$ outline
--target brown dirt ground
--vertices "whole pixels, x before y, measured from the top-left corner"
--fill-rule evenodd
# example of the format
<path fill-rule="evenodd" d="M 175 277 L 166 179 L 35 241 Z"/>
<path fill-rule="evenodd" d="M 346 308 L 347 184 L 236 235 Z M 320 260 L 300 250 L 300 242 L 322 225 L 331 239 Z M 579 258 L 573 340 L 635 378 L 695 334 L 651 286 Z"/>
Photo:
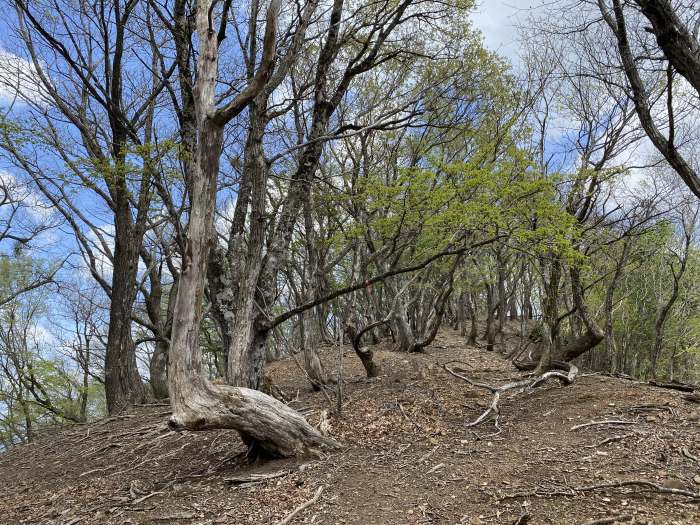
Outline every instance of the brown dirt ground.
<path fill-rule="evenodd" d="M 343 369 L 345 385 L 342 417 L 331 419 L 332 433 L 346 448 L 324 457 L 241 465 L 231 458 L 244 449 L 235 431 L 173 433 L 166 427 L 167 406 L 143 407 L 123 416 L 55 432 L 30 445 L 15 448 L 0 456 L 0 524 L 219 524 L 256 525 L 276 523 L 324 486 L 321 497 L 289 522 L 299 524 L 512 524 L 527 513 L 531 524 L 572 524 L 616 522 L 654 524 L 700 524 L 700 499 L 659 493 L 634 486 L 575 492 L 572 487 L 630 480 L 647 480 L 666 487 L 700 492 L 700 463 L 687 456 L 700 457 L 700 410 L 677 392 L 610 377 L 582 373 L 571 387 L 550 383 L 534 391 L 506 394 L 501 402 L 501 433 L 495 436 L 492 420 L 474 428 L 464 427 L 489 405 L 490 395 L 447 374 L 440 365 L 458 359 L 473 379 L 495 385 L 520 377 L 501 356 L 466 346 L 456 332 L 444 331 L 424 355 L 406 355 L 378 346 L 375 353 L 383 368 L 381 378 L 364 380 L 360 363 L 349 348 L 344 348 Z M 314 424 L 329 400 L 309 389 L 293 359 L 270 365 L 273 379 Z M 250 486 L 233 486 L 226 477 L 290 470 L 288 475 Z M 630 421 L 630 425 L 597 425 L 571 431 L 574 425 L 606 419 Z M 322 351 L 328 370 L 337 368 L 337 347 Z M 620 440 L 601 444 L 606 438 L 622 436 Z"/>

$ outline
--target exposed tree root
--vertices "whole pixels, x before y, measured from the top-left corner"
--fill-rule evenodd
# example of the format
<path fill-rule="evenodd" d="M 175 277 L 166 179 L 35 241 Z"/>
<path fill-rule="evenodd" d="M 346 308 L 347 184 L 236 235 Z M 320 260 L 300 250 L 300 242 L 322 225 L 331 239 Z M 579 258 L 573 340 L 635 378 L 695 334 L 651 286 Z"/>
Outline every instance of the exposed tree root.
<path fill-rule="evenodd" d="M 500 430 L 499 423 L 500 412 L 498 405 L 501 395 L 509 390 L 518 389 L 533 389 L 542 384 L 549 379 L 556 379 L 567 385 L 573 383 L 578 373 L 578 368 L 574 365 L 569 363 L 557 364 L 558 367 L 565 367 L 567 371 L 555 370 L 551 370 L 540 375 L 509 383 L 496 387 L 482 383 L 478 383 L 473 381 L 456 370 L 449 367 L 450 362 L 442 366 L 447 372 L 475 387 L 485 389 L 491 392 L 493 396 L 491 403 L 487 409 L 474 421 L 465 425 L 468 427 L 474 427 L 486 420 L 489 416 L 493 415 L 495 427 Z"/>
<path fill-rule="evenodd" d="M 182 395 L 174 398 L 173 413 L 170 419 L 170 426 L 175 429 L 200 430 L 231 428 L 239 432 L 243 440 L 256 455 L 267 455 L 275 457 L 288 457 L 308 452 L 315 452 L 321 449 L 333 449 L 341 446 L 334 440 L 322 435 L 306 421 L 302 415 L 278 400 L 259 391 L 246 388 L 212 384 L 203 378 L 197 378 Z"/>
<path fill-rule="evenodd" d="M 685 497 L 695 500 L 700 500 L 700 493 L 682 489 L 666 487 L 647 480 L 626 480 L 617 482 L 610 482 L 593 485 L 574 487 L 568 487 L 564 490 L 559 490 L 545 491 L 541 489 L 528 492 L 522 492 L 504 496 L 499 500 L 514 499 L 528 497 L 543 497 L 564 496 L 573 497 L 579 492 L 587 492 L 606 489 L 629 487 L 639 487 L 659 493 Z"/>

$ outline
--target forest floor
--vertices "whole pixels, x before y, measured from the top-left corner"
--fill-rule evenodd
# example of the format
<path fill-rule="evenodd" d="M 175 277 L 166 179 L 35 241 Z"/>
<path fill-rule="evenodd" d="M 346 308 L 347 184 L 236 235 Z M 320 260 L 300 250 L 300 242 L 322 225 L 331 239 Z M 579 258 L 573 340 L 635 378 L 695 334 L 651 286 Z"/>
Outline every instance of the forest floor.
<path fill-rule="evenodd" d="M 213 524 L 256 525 L 281 523 L 290 512 L 322 491 L 319 497 L 288 522 L 294 524 L 582 524 L 587 523 L 700 524 L 700 483 L 700 405 L 684 400 L 681 393 L 632 381 L 582 372 L 571 387 L 552 382 L 531 391 L 506 393 L 501 400 L 500 434 L 491 420 L 472 428 L 465 427 L 489 406 L 491 395 L 448 374 L 441 365 L 455 359 L 472 379 L 495 386 L 522 377 L 503 357 L 467 346 L 457 332 L 443 331 L 425 354 L 407 355 L 390 351 L 387 342 L 374 347 L 383 375 L 375 380 L 364 379 L 361 365 L 350 348 L 343 348 L 344 400 L 341 417 L 331 416 L 331 434 L 345 446 L 341 451 L 320 457 L 242 465 L 232 457 L 243 451 L 243 444 L 233 431 L 173 432 L 167 426 L 168 406 L 143 407 L 116 418 L 54 432 L 35 442 L 0 455 L 0 524 Z M 293 359 L 270 364 L 272 378 L 315 425 L 335 394 L 312 393 Z M 321 351 L 328 370 L 336 370 L 339 359 L 338 347 Z M 231 478 L 245 478 L 255 474 L 276 475 L 260 482 L 239 483 Z M 648 481 L 654 485 L 600 486 L 627 481 Z M 605 419 L 625 422 L 575 427 Z"/>

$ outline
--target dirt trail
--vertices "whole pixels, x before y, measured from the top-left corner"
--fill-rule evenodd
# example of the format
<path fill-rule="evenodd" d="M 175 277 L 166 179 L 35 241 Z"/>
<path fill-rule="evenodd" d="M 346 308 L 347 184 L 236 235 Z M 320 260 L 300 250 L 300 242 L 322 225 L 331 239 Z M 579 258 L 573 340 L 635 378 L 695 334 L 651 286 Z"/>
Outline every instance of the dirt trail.
<path fill-rule="evenodd" d="M 361 365 L 349 348 L 344 355 L 345 399 L 342 419 L 331 419 L 332 434 L 346 446 L 341 452 L 322 458 L 241 466 L 233 457 L 244 449 L 235 432 L 174 433 L 166 428 L 167 406 L 146 407 L 118 418 L 56 432 L 31 445 L 16 448 L 0 457 L 0 524 L 204 524 L 263 525 L 277 522 L 324 487 L 319 498 L 289 522 L 297 524 L 512 524 L 527 513 L 530 524 L 614 523 L 661 524 L 700 524 L 700 500 L 636 485 L 575 491 L 581 487 L 644 479 L 664 489 L 700 493 L 700 407 L 683 400 L 680 393 L 604 376 L 582 374 L 572 386 L 548 385 L 531 392 L 506 395 L 501 402 L 501 432 L 496 435 L 492 421 L 475 428 L 464 427 L 489 405 L 490 395 L 449 375 L 440 365 L 459 359 L 468 376 L 493 386 L 520 377 L 500 356 L 469 347 L 454 332 L 443 332 L 424 355 L 408 355 L 377 349 L 376 354 L 383 367 L 381 378 L 364 380 Z M 306 410 L 313 424 L 329 403 L 322 394 L 310 392 L 293 360 L 285 360 L 271 365 L 273 379 L 288 394 L 299 395 L 292 405 Z M 284 471 L 290 473 L 253 485 L 234 485 L 226 479 Z M 338 351 L 331 347 L 322 353 L 329 369 L 334 370 Z M 578 425 L 603 420 L 620 420 L 630 424 L 593 425 L 571 430 Z"/>

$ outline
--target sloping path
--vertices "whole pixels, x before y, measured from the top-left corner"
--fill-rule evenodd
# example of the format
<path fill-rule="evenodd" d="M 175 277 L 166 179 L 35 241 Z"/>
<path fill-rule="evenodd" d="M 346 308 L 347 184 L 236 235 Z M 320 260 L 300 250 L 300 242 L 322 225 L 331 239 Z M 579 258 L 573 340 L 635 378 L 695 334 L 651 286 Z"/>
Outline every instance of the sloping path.
<path fill-rule="evenodd" d="M 174 433 L 166 428 L 167 407 L 147 407 L 118 418 L 54 433 L 29 446 L 18 447 L 0 457 L 0 524 L 208 524 L 259 525 L 278 522 L 323 487 L 321 496 L 289 522 L 296 524 L 512 524 L 527 513 L 530 524 L 580 524 L 617 517 L 625 523 L 700 524 L 699 500 L 642 486 L 574 490 L 610 483 L 645 479 L 665 491 L 700 492 L 700 435 L 699 407 L 683 400 L 680 393 L 598 375 L 582 375 L 569 388 L 553 383 L 531 392 L 510 393 L 501 400 L 501 432 L 496 435 L 492 421 L 470 429 L 464 424 L 475 419 L 490 403 L 490 395 L 449 375 L 440 366 L 451 359 L 461 361 L 466 374 L 479 381 L 495 385 L 520 377 L 500 356 L 466 346 L 456 333 L 444 331 L 424 355 L 407 355 L 376 349 L 384 371 L 376 381 L 363 379 L 361 366 L 350 350 L 345 348 L 343 376 L 346 380 L 342 418 L 331 420 L 332 434 L 346 445 L 345 450 L 327 457 L 242 466 L 230 459 L 243 449 L 234 432 Z M 316 423 L 329 402 L 322 394 L 309 391 L 292 359 L 271 365 L 273 378 L 298 406 L 307 410 L 309 420 Z M 234 485 L 225 479 L 284 471 L 289 473 L 252 485 Z M 322 352 L 327 367 L 332 371 L 338 360 L 337 347 Z M 602 420 L 623 421 L 627 423 L 576 426 Z"/>

